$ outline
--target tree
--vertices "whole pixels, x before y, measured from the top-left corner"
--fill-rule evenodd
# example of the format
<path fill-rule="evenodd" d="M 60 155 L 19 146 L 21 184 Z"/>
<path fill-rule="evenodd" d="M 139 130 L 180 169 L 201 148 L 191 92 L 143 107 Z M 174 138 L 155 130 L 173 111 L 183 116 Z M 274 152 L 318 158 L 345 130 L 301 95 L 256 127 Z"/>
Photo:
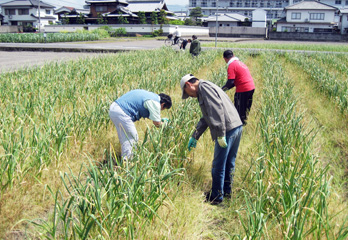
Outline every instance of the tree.
<path fill-rule="evenodd" d="M 196 22 L 198 22 L 198 18 L 201 17 L 203 17 L 203 15 L 200 7 L 197 7 L 193 8 L 190 12 L 189 16 L 195 19 Z"/>
<path fill-rule="evenodd" d="M 101 13 L 98 13 L 97 16 L 97 23 L 100 24 L 107 24 L 107 19 L 105 18 L 104 17 Z"/>
<path fill-rule="evenodd" d="M 193 20 L 191 19 L 193 18 L 186 18 L 185 21 L 184 25 L 185 24 L 186 25 L 190 25 L 191 26 L 196 25 L 195 21 Z"/>
<path fill-rule="evenodd" d="M 118 23 L 121 24 L 128 24 L 129 23 L 127 19 L 128 18 L 123 17 L 122 13 L 120 11 L 119 14 L 122 15 L 118 17 Z"/>
<path fill-rule="evenodd" d="M 151 24 L 158 24 L 158 21 L 157 12 L 152 12 L 151 15 Z"/>
<path fill-rule="evenodd" d="M 76 21 L 77 24 L 84 24 L 85 22 L 85 17 L 83 13 L 80 13 Z"/>
<path fill-rule="evenodd" d="M 147 23 L 146 20 L 145 12 L 139 11 L 138 14 L 139 20 L 139 24 L 146 24 Z"/>
<path fill-rule="evenodd" d="M 165 10 L 161 9 L 163 10 L 160 10 L 159 17 L 159 21 L 157 21 L 161 24 L 168 24 L 169 22 L 169 21 L 166 16 L 167 16 L 167 12 L 166 14 Z"/>
<path fill-rule="evenodd" d="M 64 17 L 62 19 L 62 24 L 69 24 L 69 18 L 67 18 L 67 13 L 64 13 Z"/>

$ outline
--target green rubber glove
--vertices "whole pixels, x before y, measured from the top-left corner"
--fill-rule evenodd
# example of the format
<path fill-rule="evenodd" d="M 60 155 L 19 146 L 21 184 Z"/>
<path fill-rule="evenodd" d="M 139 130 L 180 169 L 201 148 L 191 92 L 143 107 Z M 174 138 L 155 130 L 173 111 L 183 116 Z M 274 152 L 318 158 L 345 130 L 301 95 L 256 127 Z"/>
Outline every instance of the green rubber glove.
<path fill-rule="evenodd" d="M 191 151 L 192 147 L 195 148 L 196 148 L 197 140 L 195 138 L 191 137 L 188 144 L 188 150 Z"/>
<path fill-rule="evenodd" d="M 220 147 L 225 148 L 227 147 L 226 137 L 224 136 L 222 137 L 218 137 L 217 140 Z"/>
<path fill-rule="evenodd" d="M 169 122 L 169 119 L 167 118 L 163 118 L 162 117 L 161 122 Z"/>

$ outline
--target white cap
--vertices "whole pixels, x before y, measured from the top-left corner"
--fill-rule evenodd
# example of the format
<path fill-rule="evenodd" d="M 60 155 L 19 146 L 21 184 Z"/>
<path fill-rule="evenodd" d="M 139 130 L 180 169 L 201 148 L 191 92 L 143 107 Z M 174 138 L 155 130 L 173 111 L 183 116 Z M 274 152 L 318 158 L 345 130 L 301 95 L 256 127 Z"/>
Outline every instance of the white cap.
<path fill-rule="evenodd" d="M 190 96 L 186 94 L 184 90 L 185 84 L 185 83 L 193 78 L 197 78 L 195 76 L 191 74 L 186 74 L 188 75 L 183 76 L 180 82 L 180 84 L 182 91 L 182 99 L 186 99 Z"/>

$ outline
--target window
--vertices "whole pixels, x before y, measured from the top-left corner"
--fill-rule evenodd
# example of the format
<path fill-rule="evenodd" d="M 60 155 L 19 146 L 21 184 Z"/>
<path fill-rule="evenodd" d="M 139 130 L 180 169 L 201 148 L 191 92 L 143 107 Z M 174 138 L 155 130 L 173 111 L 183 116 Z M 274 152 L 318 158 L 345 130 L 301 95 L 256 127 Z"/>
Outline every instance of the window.
<path fill-rule="evenodd" d="M 46 10 L 46 14 L 49 14 L 47 15 L 51 14 L 51 10 Z"/>
<path fill-rule="evenodd" d="M 252 3 L 252 7 L 257 7 L 258 5 L 256 1 L 253 1 Z"/>
<path fill-rule="evenodd" d="M 346 0 L 345 3 L 345 5 L 348 5 L 348 0 Z"/>
<path fill-rule="evenodd" d="M 294 19 L 298 20 L 301 19 L 301 13 L 296 12 L 292 12 L 294 13 L 291 13 L 291 19 L 292 19 L 296 20 Z"/>
<path fill-rule="evenodd" d="M 192 0 L 191 4 L 193 4 L 190 6 L 195 7 L 196 7 L 196 0 Z"/>
<path fill-rule="evenodd" d="M 246 7 L 250 7 L 250 2 L 251 1 L 247 0 L 244 5 Z"/>
<path fill-rule="evenodd" d="M 29 9 L 18 9 L 18 15 L 29 15 Z"/>
<path fill-rule="evenodd" d="M 342 1 L 340 0 L 335 0 L 335 4 L 338 5 L 340 5 Z"/>
<path fill-rule="evenodd" d="M 260 7 L 264 7 L 264 2 L 262 0 L 260 3 Z"/>
<path fill-rule="evenodd" d="M 216 7 L 216 2 L 212 2 L 212 7 Z"/>
<path fill-rule="evenodd" d="M 242 7 L 242 2 L 239 0 L 237 2 L 237 7 Z"/>
<path fill-rule="evenodd" d="M 282 6 L 282 2 L 281 1 L 277 1 L 276 4 L 276 6 L 274 7 L 281 8 Z"/>
<path fill-rule="evenodd" d="M 5 15 L 15 15 L 16 13 L 15 14 L 15 9 L 5 9 Z"/>
<path fill-rule="evenodd" d="M 95 8 L 97 12 L 106 12 L 107 10 L 107 6 L 96 6 L 96 8 Z"/>
<path fill-rule="evenodd" d="M 207 7 L 207 0 L 202 0 L 201 5 L 203 7 Z"/>
<path fill-rule="evenodd" d="M 323 13 L 310 13 L 310 20 L 324 20 L 324 18 L 325 14 Z"/>
<path fill-rule="evenodd" d="M 234 2 L 232 1 L 230 1 L 229 5 L 230 7 L 234 7 Z"/>

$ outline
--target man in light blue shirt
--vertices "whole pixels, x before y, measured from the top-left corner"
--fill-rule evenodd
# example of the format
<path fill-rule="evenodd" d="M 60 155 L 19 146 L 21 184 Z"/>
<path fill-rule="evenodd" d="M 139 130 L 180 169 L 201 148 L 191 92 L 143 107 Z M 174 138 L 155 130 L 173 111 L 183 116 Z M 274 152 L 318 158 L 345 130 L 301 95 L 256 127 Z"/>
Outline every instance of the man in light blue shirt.
<path fill-rule="evenodd" d="M 138 139 L 138 135 L 134 123 L 142 118 L 148 118 L 153 121 L 153 124 L 158 128 L 166 119 L 161 119 L 160 110 L 168 109 L 172 106 L 171 97 L 162 93 L 158 95 L 154 93 L 141 89 L 133 90 L 125 94 L 112 103 L 109 111 L 109 115 L 116 128 L 121 146 L 121 154 L 123 159 L 126 158 L 128 159 L 132 157 L 132 153 Z"/>

